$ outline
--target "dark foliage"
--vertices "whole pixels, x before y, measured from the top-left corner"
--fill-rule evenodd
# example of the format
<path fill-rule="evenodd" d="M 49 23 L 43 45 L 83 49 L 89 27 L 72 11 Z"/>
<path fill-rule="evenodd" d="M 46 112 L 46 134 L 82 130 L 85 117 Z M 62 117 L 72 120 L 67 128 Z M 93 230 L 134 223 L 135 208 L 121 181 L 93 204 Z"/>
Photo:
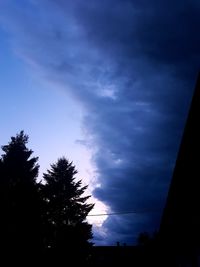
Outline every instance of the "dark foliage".
<path fill-rule="evenodd" d="M 155 246 L 158 242 L 158 233 L 156 232 L 152 234 L 150 234 L 147 232 L 141 232 L 139 235 L 137 240 L 138 246 L 142 247 L 146 247 Z"/>
<path fill-rule="evenodd" d="M 36 254 L 41 248 L 42 244 L 41 230 L 40 225 L 41 225 L 40 202 L 38 192 L 38 186 L 36 180 L 38 173 L 39 165 L 37 164 L 38 158 L 36 157 L 31 157 L 33 151 L 28 149 L 26 145 L 28 141 L 28 136 L 22 131 L 14 137 L 11 137 L 11 141 L 6 145 L 2 146 L 3 153 L 0 162 L 0 190 L 1 226 L 1 249 L 2 255 L 8 253 L 10 258 L 14 257 L 23 258 Z"/>
<path fill-rule="evenodd" d="M 81 181 L 75 181 L 75 176 L 77 172 L 74 165 L 64 158 L 59 159 L 56 163 L 51 165 L 51 169 L 44 174 L 44 183 L 38 183 L 37 179 L 39 167 L 37 157 L 32 157 L 33 151 L 27 148 L 28 136 L 22 131 L 14 137 L 11 137 L 11 141 L 6 145 L 2 146 L 3 153 L 0 159 L 0 208 L 1 214 L 0 227 L 1 245 L 0 249 L 1 255 L 1 260 L 8 264 L 12 262 L 29 264 L 37 261 L 41 259 L 40 263 L 44 265 L 50 263 L 54 260 L 58 264 L 64 261 L 69 262 L 73 260 L 74 264 L 79 263 L 86 263 L 92 243 L 89 241 L 92 237 L 92 226 L 85 220 L 88 214 L 94 205 L 86 203 L 89 197 L 84 195 L 87 186 L 83 186 Z"/>
<path fill-rule="evenodd" d="M 90 240 L 92 237 L 92 226 L 86 221 L 86 217 L 93 207 L 95 205 L 86 203 L 90 196 L 83 196 L 87 186 L 82 186 L 81 180 L 75 182 L 75 176 L 77 172 L 74 165 L 65 158 L 60 158 L 56 163 L 51 165 L 51 169 L 44 174 L 45 185 L 41 185 L 41 192 L 44 200 L 45 208 L 44 218 L 45 238 L 45 243 L 46 251 L 52 255 L 57 255 L 59 259 L 68 261 L 73 259 L 74 263 L 82 261 L 86 259 L 91 245 Z"/>

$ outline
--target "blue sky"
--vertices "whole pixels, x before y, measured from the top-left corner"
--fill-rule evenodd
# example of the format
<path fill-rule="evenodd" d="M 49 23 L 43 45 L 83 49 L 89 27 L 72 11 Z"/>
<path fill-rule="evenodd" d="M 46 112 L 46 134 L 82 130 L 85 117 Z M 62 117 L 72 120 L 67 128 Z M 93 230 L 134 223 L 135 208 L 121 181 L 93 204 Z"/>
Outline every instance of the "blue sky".
<path fill-rule="evenodd" d="M 1 120 L 4 126 L 1 132 L 1 139 L 3 143 L 8 142 L 10 136 L 18 132 L 23 128 L 30 136 L 30 144 L 33 148 L 36 154 L 40 154 L 42 161 L 46 164 L 50 163 L 53 159 L 59 156 L 66 155 L 69 149 L 72 158 L 75 156 L 80 162 L 80 157 L 78 151 L 83 153 L 81 146 L 77 143 L 75 141 L 80 138 L 82 131 L 80 124 L 82 117 L 82 111 L 79 105 L 72 101 L 62 89 L 44 82 L 32 73 L 28 65 L 24 63 L 14 51 L 10 43 L 2 32 L 1 53 L 1 59 L 3 63 L 1 65 L 1 99 L 3 99 L 1 106 Z"/>
<path fill-rule="evenodd" d="M 0 108 L 0 120 L 3 126 L 0 135 L 1 145 L 7 144 L 10 138 L 21 130 L 24 130 L 29 136 L 29 146 L 34 152 L 35 156 L 39 156 L 39 160 L 40 168 L 38 180 L 42 179 L 42 175 L 50 166 L 54 162 L 60 157 L 64 156 L 73 161 L 78 171 L 77 178 L 83 180 L 83 183 L 89 185 L 87 194 L 92 194 L 93 189 L 96 184 L 95 167 L 91 160 L 92 154 L 90 149 L 82 144 L 86 134 L 82 122 L 84 114 L 84 109 L 82 105 L 68 94 L 65 89 L 51 81 L 45 79 L 35 70 L 31 64 L 26 62 L 20 54 L 11 39 L 12 36 L 3 28 L 0 29 L 1 40 L 0 49 L 1 53 L 0 78 L 0 91 L 2 102 Z M 103 203 L 92 197 L 90 201 L 95 203 L 95 207 L 91 213 L 105 213 L 108 209 Z M 100 218 L 92 217 L 88 221 L 99 226 L 106 217 L 106 215 Z"/>
<path fill-rule="evenodd" d="M 35 0 L 23 1 L 9 0 L 0 2 L 1 44 L 1 56 L 0 91 L 3 102 L 0 108 L 0 119 L 4 126 L 0 136 L 3 145 L 11 136 L 23 128 L 30 136 L 30 146 L 40 158 L 41 170 L 45 170 L 57 157 L 65 155 L 74 161 L 81 175 L 89 185 L 96 202 L 102 202 L 106 206 L 96 205 L 96 213 L 107 210 L 114 213 L 129 211 L 135 212 L 130 214 L 108 216 L 100 227 L 94 227 L 95 244 L 114 244 L 118 241 L 133 244 L 141 231 L 153 231 L 158 229 L 183 129 L 199 68 L 200 56 L 200 38 L 197 33 L 200 23 L 200 6 L 197 0 L 180 1 L 114 0 L 101 1 L 95 0 L 83 1 L 79 0 L 69 1 L 55 0 L 43 1 Z M 104 219 L 97 218 L 99 224 Z"/>

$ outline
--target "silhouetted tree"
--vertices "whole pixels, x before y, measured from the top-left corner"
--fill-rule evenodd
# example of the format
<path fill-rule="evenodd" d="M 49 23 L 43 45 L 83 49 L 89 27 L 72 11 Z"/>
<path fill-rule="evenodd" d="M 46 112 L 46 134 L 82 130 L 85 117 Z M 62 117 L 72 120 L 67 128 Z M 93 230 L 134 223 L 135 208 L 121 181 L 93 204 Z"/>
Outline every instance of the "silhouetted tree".
<path fill-rule="evenodd" d="M 138 237 L 138 240 L 137 241 L 139 246 L 148 246 L 150 244 L 151 240 L 151 238 L 148 232 L 141 232 Z"/>
<path fill-rule="evenodd" d="M 150 234 L 147 232 L 141 232 L 138 237 L 138 246 L 140 249 L 140 253 L 143 253 L 140 255 L 142 255 L 140 263 L 140 266 L 148 266 L 146 265 L 155 266 L 166 266 L 163 262 L 162 255 L 160 249 L 158 245 L 158 233 L 156 232 L 152 234 Z"/>
<path fill-rule="evenodd" d="M 14 137 L 11 137 L 11 141 L 6 145 L 2 146 L 3 153 L 0 162 L 0 194 L 1 220 L 1 252 L 9 252 L 9 257 L 11 258 L 13 253 L 20 258 L 32 255 L 37 253 L 41 247 L 40 216 L 40 205 L 38 192 L 38 188 L 36 180 L 39 167 L 37 163 L 38 159 L 37 157 L 31 157 L 33 151 L 27 148 L 26 145 L 28 141 L 28 136 L 22 131 Z"/>
<path fill-rule="evenodd" d="M 139 246 L 155 246 L 157 244 L 158 240 L 158 234 L 159 233 L 155 232 L 151 235 L 147 232 L 142 232 L 138 235 L 137 242 Z"/>
<path fill-rule="evenodd" d="M 46 172 L 43 176 L 45 184 L 42 187 L 42 192 L 46 207 L 45 220 L 45 227 L 46 231 L 45 235 L 46 247 L 53 253 L 59 254 L 59 258 L 61 258 L 63 254 L 66 261 L 73 260 L 74 264 L 79 260 L 83 260 L 87 255 L 88 250 L 91 245 L 90 240 L 92 237 L 92 226 L 86 221 L 86 217 L 93 207 L 95 205 L 86 203 L 90 196 L 83 196 L 83 195 L 88 186 L 82 186 L 81 180 L 75 182 L 75 176 L 77 172 L 74 165 L 65 158 L 60 158 L 56 163 L 51 165 L 51 169 Z"/>

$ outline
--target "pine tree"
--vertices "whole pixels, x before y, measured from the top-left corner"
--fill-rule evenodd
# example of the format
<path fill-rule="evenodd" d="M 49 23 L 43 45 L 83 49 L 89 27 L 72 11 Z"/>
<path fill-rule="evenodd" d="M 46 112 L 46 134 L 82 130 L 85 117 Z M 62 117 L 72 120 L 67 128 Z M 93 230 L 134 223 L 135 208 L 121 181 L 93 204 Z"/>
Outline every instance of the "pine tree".
<path fill-rule="evenodd" d="M 0 163 L 0 181 L 1 223 L 1 244 L 5 252 L 9 252 L 9 255 L 16 254 L 19 258 L 35 254 L 40 249 L 41 243 L 40 220 L 40 205 L 39 201 L 38 188 L 36 180 L 38 173 L 39 165 L 37 164 L 38 158 L 36 157 L 31 157 L 33 151 L 27 148 L 26 145 L 28 141 L 28 136 L 22 131 L 14 137 L 11 137 L 11 141 L 6 145 L 2 146 L 2 150 L 4 153 L 1 158 Z"/>
<path fill-rule="evenodd" d="M 75 176 L 77 172 L 74 165 L 65 158 L 60 158 L 56 163 L 51 165 L 51 169 L 43 175 L 45 184 L 43 186 L 42 191 L 46 206 L 45 223 L 46 221 L 46 247 L 54 253 L 59 253 L 59 258 L 63 253 L 69 261 L 73 256 L 74 263 L 76 259 L 82 259 L 87 255 L 86 250 L 91 246 L 90 240 L 92 237 L 92 226 L 86 221 L 86 217 L 93 207 L 95 205 L 86 203 L 90 196 L 83 196 L 83 195 L 88 186 L 82 186 L 81 180 L 75 182 Z"/>

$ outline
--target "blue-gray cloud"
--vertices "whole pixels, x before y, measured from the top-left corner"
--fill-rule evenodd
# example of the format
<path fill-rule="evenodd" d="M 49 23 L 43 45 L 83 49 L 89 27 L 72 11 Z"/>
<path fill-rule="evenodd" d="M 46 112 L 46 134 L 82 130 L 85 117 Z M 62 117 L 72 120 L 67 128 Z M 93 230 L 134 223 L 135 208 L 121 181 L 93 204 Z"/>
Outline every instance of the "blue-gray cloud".
<path fill-rule="evenodd" d="M 91 141 L 98 147 L 93 158 L 97 168 L 100 187 L 96 188 L 93 193 L 99 199 L 107 204 L 113 212 L 136 211 L 135 215 L 131 214 L 108 217 L 104 224 L 108 236 L 95 235 L 98 242 L 103 244 L 113 244 L 117 241 L 133 243 L 141 230 L 153 231 L 158 228 L 160 217 L 166 196 L 182 132 L 199 66 L 200 54 L 200 37 L 198 30 L 200 23 L 200 5 L 198 0 L 182 1 L 112 0 L 64 1 L 60 0 L 52 1 L 20 1 L 2 1 L 1 7 L 2 13 L 0 17 L 3 25 L 12 32 L 13 43 L 20 54 L 41 72 L 45 78 L 60 84 L 85 106 L 87 113 L 83 122 Z"/>

